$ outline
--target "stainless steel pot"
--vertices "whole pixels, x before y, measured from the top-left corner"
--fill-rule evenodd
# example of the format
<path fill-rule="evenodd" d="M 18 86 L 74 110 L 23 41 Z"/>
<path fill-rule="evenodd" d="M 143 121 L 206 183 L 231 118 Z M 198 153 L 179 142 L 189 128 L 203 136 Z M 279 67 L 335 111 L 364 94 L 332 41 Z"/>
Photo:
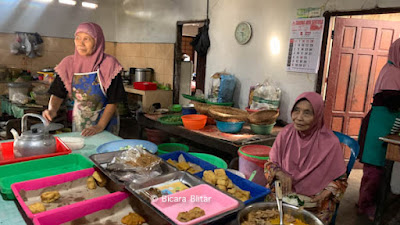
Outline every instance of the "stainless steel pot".
<path fill-rule="evenodd" d="M 284 214 L 289 214 L 296 218 L 300 219 L 306 223 L 310 225 L 323 225 L 322 221 L 318 219 L 315 215 L 308 211 L 303 209 L 299 209 L 298 207 L 283 203 L 283 210 Z M 260 210 L 273 209 L 273 208 L 277 209 L 277 203 L 275 202 L 261 202 L 259 203 L 255 203 L 247 206 L 238 213 L 237 219 L 237 223 L 240 224 L 246 219 L 247 219 L 247 215 L 252 211 Z"/>
<path fill-rule="evenodd" d="M 151 82 L 152 80 L 152 75 L 154 71 L 152 68 L 136 68 L 135 71 L 135 82 Z"/>

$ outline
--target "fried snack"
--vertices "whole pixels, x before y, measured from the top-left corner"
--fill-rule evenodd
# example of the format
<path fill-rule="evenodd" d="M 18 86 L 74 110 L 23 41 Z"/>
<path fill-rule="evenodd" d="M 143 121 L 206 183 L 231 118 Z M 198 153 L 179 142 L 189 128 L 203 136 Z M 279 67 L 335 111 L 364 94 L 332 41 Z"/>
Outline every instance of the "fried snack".
<path fill-rule="evenodd" d="M 46 208 L 42 203 L 38 202 L 30 205 L 28 205 L 29 210 L 34 214 L 46 211 Z"/>
<path fill-rule="evenodd" d="M 183 212 L 179 212 L 177 219 L 182 222 L 187 222 L 205 215 L 205 211 L 198 207 L 194 207 L 194 208 L 188 211 Z"/>
<path fill-rule="evenodd" d="M 215 175 L 213 171 L 204 171 L 203 176 L 203 178 L 202 179 L 208 183 L 209 183 L 213 185 L 215 185 L 217 180 Z"/>
<path fill-rule="evenodd" d="M 60 198 L 60 194 L 57 190 L 55 191 L 50 191 L 42 193 L 40 197 L 41 197 L 41 201 L 45 203 L 50 203 L 55 201 Z"/>
<path fill-rule="evenodd" d="M 101 174 L 96 171 L 92 174 L 92 176 L 97 183 L 99 187 L 104 187 L 107 183 L 107 178 L 105 177 Z"/>
<path fill-rule="evenodd" d="M 89 178 L 88 176 L 87 183 L 87 187 L 88 189 L 92 189 L 92 190 L 97 188 L 96 182 L 95 181 L 93 177 L 91 175 Z"/>
<path fill-rule="evenodd" d="M 234 185 L 232 181 L 227 176 L 224 169 L 215 169 L 214 171 L 208 170 L 210 171 L 204 171 L 203 176 L 203 180 L 210 184 L 214 185 L 220 190 L 226 192 L 236 198 L 242 201 L 247 201 L 250 197 L 250 193 L 249 191 L 245 191 Z"/>
<path fill-rule="evenodd" d="M 202 171 L 204 169 L 199 166 L 193 163 L 189 163 L 184 161 L 182 162 L 178 162 L 174 160 L 170 159 L 168 159 L 167 162 L 177 168 L 182 171 L 186 171 L 192 174 Z"/>
<path fill-rule="evenodd" d="M 180 163 L 176 163 L 175 165 L 179 170 L 184 171 L 188 170 L 190 167 L 190 165 L 186 162 L 178 162 Z"/>
<path fill-rule="evenodd" d="M 147 167 L 155 162 L 159 161 L 159 158 L 156 156 L 149 154 L 145 154 L 141 153 L 139 157 L 136 158 L 136 161 L 131 161 L 125 162 L 128 164 L 134 167 Z"/>
<path fill-rule="evenodd" d="M 129 214 L 125 216 L 121 219 L 121 223 L 127 225 L 140 225 L 146 222 L 145 219 L 138 214 L 136 213 L 129 213 Z"/>

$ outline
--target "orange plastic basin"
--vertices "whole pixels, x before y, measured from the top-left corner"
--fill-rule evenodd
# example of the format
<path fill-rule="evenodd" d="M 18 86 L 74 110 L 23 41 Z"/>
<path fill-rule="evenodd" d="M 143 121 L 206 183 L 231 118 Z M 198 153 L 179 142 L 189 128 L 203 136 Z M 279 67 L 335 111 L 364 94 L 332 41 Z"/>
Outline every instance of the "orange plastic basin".
<path fill-rule="evenodd" d="M 189 114 L 181 117 L 182 119 L 183 124 L 186 129 L 194 130 L 203 129 L 207 121 L 207 117 L 206 115 L 194 114 Z"/>

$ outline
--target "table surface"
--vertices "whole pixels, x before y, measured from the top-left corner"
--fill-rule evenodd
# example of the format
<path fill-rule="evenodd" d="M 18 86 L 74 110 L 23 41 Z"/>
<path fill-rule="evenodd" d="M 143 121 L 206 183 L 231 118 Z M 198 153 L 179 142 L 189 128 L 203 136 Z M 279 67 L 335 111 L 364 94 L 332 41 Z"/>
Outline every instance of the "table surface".
<path fill-rule="evenodd" d="M 11 200 L 5 200 L 2 198 L 0 198 L 0 225 L 15 225 L 26 224 L 20 212 L 17 207 L 18 202 Z M 106 131 L 104 131 L 96 135 L 85 138 L 85 147 L 79 150 L 75 150 L 71 153 L 83 155 L 87 158 L 92 154 L 96 153 L 96 148 L 102 144 L 112 141 L 123 139 L 110 133 Z M 54 135 L 60 137 L 81 137 L 80 132 L 74 132 L 70 133 L 66 133 Z"/>

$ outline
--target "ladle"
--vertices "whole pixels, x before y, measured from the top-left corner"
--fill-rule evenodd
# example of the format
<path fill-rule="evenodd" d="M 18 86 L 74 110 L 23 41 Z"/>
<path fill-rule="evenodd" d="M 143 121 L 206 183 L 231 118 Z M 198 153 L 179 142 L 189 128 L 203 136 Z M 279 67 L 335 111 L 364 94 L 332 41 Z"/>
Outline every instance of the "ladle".
<path fill-rule="evenodd" d="M 275 189 L 276 199 L 278 207 L 279 214 L 280 218 L 280 225 L 281 225 L 285 224 L 283 222 L 283 217 L 282 200 L 282 193 L 281 182 L 279 181 L 275 181 Z"/>

